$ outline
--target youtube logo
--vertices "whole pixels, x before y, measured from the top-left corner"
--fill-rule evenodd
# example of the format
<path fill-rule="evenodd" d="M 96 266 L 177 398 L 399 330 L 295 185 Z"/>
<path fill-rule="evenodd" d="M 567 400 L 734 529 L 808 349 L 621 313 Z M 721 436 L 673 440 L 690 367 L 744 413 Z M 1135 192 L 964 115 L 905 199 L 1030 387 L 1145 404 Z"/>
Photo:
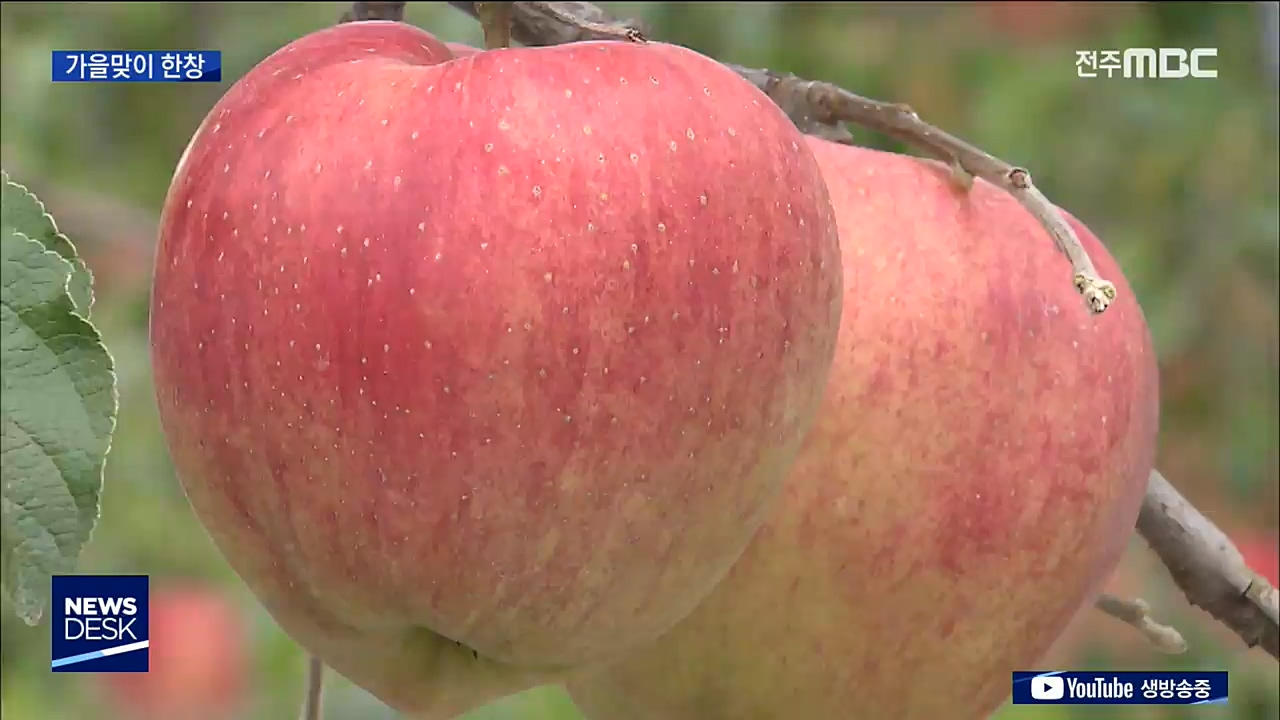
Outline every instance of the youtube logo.
<path fill-rule="evenodd" d="M 1050 676 L 1040 676 L 1032 679 L 1030 690 L 1033 699 L 1045 701 L 1063 700 L 1065 693 L 1065 682 L 1063 678 Z"/>

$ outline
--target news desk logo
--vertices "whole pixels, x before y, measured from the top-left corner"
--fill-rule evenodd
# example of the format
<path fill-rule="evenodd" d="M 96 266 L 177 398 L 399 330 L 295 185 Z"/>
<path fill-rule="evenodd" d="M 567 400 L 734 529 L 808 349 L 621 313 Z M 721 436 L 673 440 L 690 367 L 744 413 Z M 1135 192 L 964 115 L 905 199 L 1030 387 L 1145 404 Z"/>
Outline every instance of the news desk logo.
<path fill-rule="evenodd" d="M 168 82 L 220 82 L 222 78 L 222 62 L 221 51 L 186 51 L 54 50 L 51 59 L 53 83 Z"/>
<path fill-rule="evenodd" d="M 1217 48 L 1195 48 L 1190 50 L 1179 48 L 1131 48 L 1123 50 L 1082 50 L 1076 51 L 1077 76 L 1082 78 L 1169 79 L 1192 78 L 1196 79 L 1217 78 L 1219 73 L 1212 66 L 1217 59 Z"/>
<path fill-rule="evenodd" d="M 1105 672 L 1073 671 L 1069 672 L 1013 672 L 1012 703 L 1016 705 L 1090 704 L 1095 705 L 1192 705 L 1225 704 L 1227 700 L 1227 672 Z"/>
<path fill-rule="evenodd" d="M 149 672 L 149 576 L 75 575 L 62 575 L 52 577 L 52 672 Z"/>

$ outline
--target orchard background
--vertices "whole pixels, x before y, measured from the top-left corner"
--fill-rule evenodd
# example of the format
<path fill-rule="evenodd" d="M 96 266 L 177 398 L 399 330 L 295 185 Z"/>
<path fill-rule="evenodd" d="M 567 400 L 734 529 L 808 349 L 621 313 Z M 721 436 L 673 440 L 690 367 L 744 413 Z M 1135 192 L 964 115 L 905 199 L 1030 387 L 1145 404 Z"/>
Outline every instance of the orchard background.
<path fill-rule="evenodd" d="M 1277 582 L 1277 527 L 1280 522 L 1280 311 L 1278 307 L 1280 200 L 1275 10 L 1261 3 L 1093 4 L 1076 3 L 832 4 L 749 3 L 609 3 L 616 14 L 643 18 L 656 38 L 683 44 L 723 60 L 826 80 L 874 98 L 909 103 L 928 121 L 1032 171 L 1045 194 L 1091 225 L 1116 256 L 1144 307 L 1161 359 L 1163 417 L 1158 465 L 1212 519 L 1229 532 L 1254 567 Z M 118 364 L 121 413 L 108 463 L 102 520 L 80 564 L 81 572 L 149 573 L 153 581 L 152 677 L 50 674 L 48 627 L 27 627 L 7 610 L 0 614 L 4 720 L 80 719 L 250 720 L 295 716 L 302 691 L 304 655 L 276 626 L 228 569 L 189 510 L 167 459 L 152 397 L 147 351 L 147 299 L 157 216 L 176 160 L 204 114 L 233 81 L 282 44 L 337 20 L 343 3 L 5 3 L 0 11 L 0 132 L 5 170 L 40 196 L 96 275 L 94 318 Z M 1192 668 L 1231 669 L 1231 707 L 1209 710 L 1111 709 L 1108 718 L 1269 718 L 1280 713 L 1274 662 L 1187 606 L 1147 548 L 1136 539 L 1109 590 L 1149 600 L 1158 618 L 1180 628 L 1192 646 L 1186 656 L 1158 656 L 1129 628 L 1091 612 L 1061 640 L 1045 667 Z M 220 85 L 51 85 L 50 49 L 222 49 L 226 82 Z M 1130 47 L 1218 47 L 1217 80 L 1125 81 L 1077 77 L 1074 52 Z M 521 695 L 467 716 L 469 720 L 576 720 L 577 714 L 556 690 Z M 441 3 L 410 3 L 407 19 L 446 39 L 481 45 L 479 25 Z M 391 718 L 389 710 L 336 678 L 327 694 L 327 720 Z M 998 717 L 1067 720 L 1073 713 L 1008 708 Z M 902 152 L 895 142 L 855 130 L 859 143 Z"/>

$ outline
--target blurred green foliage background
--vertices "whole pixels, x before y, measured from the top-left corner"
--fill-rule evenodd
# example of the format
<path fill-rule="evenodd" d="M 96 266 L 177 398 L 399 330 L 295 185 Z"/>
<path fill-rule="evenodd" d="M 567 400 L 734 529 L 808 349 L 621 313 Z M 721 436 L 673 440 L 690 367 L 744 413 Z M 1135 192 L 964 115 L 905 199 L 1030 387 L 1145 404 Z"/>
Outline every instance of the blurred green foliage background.
<path fill-rule="evenodd" d="M 1033 172 L 1043 191 L 1090 225 L 1119 259 L 1147 314 L 1161 358 L 1163 425 L 1159 465 L 1176 484 L 1240 543 L 1256 568 L 1276 579 L 1280 413 L 1277 289 L 1280 222 L 1274 27 L 1259 3 L 679 3 L 606 3 L 620 15 L 644 18 L 656 36 L 723 59 L 831 81 L 868 96 L 911 104 L 925 119 Z M 205 636 L 187 636 L 190 657 L 151 661 L 174 668 L 149 686 L 101 676 L 51 675 L 48 627 L 30 628 L 3 612 L 3 703 L 5 720 L 147 720 L 141 699 L 171 695 L 187 704 L 150 711 L 163 720 L 253 720 L 296 716 L 305 660 L 230 572 L 187 507 L 166 456 L 151 395 L 146 344 L 147 295 L 156 221 L 173 167 L 192 132 L 228 84 L 281 45 L 334 21 L 346 7 L 338 3 L 4 3 L 0 12 L 3 165 L 42 197 L 97 275 L 95 318 L 118 362 L 122 414 L 108 465 L 103 520 L 81 566 L 85 572 L 150 573 L 155 596 L 167 595 L 182 626 L 204 628 Z M 1136 541 L 1112 583 L 1112 591 L 1142 596 L 1192 641 L 1190 654 L 1172 659 L 1155 655 L 1127 627 L 1087 614 L 1045 661 L 1046 667 L 1227 668 L 1232 671 L 1232 706 L 1181 712 L 1152 707 L 1078 714 L 1090 718 L 1275 718 L 1280 713 L 1275 662 L 1187 607 L 1144 545 Z M 224 51 L 224 85 L 51 85 L 50 49 L 103 49 L 216 49 Z M 1218 47 L 1218 80 L 1109 80 L 1077 77 L 1074 51 L 1161 47 Z M 470 720 L 568 720 L 578 717 L 561 692 L 551 689 L 527 693 L 474 713 Z M 446 39 L 481 44 L 477 24 L 441 3 L 410 3 L 408 19 Z M 328 720 L 390 718 L 392 713 L 351 685 L 333 680 L 328 695 Z M 1066 719 L 1074 714 L 1007 708 L 999 718 Z M 897 151 L 901 146 L 863 131 L 854 131 L 860 143 Z"/>

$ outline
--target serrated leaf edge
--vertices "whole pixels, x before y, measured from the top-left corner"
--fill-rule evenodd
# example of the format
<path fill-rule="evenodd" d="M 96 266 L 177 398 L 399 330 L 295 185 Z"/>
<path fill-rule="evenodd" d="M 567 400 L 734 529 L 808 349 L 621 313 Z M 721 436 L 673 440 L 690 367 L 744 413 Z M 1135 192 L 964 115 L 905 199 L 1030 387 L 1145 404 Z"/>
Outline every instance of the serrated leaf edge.
<path fill-rule="evenodd" d="M 75 243 L 59 229 L 57 222 L 43 201 L 28 186 L 13 180 L 7 170 L 0 168 L 0 179 L 5 184 L 14 186 L 34 201 L 44 218 L 48 220 L 53 229 L 56 236 L 67 243 L 71 250 L 74 257 L 70 260 L 55 252 L 54 254 L 72 266 L 72 271 L 68 273 L 66 285 L 67 293 L 70 298 L 70 283 L 77 269 L 82 269 L 89 274 L 90 281 L 89 285 L 90 291 L 88 307 L 83 309 L 85 313 L 82 317 L 87 320 L 96 298 L 92 291 L 93 279 L 91 271 L 83 260 Z M 30 240 L 35 240 L 20 231 L 14 230 Z M 72 297 L 72 308 L 80 309 Z"/>

